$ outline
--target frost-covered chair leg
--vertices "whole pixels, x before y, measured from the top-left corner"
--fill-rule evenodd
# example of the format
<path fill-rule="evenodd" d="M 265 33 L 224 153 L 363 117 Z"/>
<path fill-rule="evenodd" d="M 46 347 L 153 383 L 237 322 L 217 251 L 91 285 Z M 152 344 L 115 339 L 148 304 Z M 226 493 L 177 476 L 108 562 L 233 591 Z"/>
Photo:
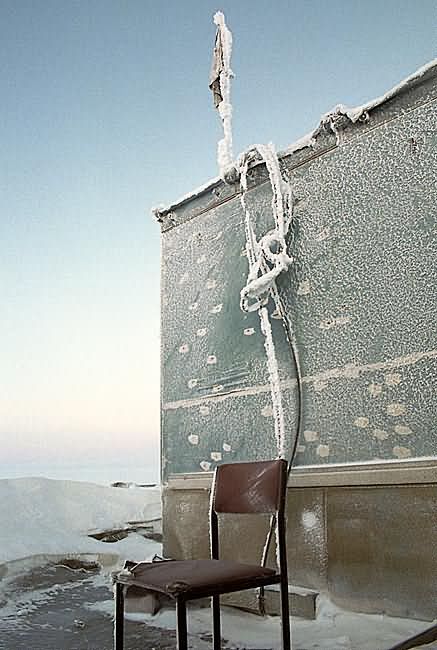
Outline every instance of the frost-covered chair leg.
<path fill-rule="evenodd" d="M 116 582 L 114 586 L 115 609 L 114 626 L 114 650 L 123 650 L 124 646 L 124 585 Z"/>

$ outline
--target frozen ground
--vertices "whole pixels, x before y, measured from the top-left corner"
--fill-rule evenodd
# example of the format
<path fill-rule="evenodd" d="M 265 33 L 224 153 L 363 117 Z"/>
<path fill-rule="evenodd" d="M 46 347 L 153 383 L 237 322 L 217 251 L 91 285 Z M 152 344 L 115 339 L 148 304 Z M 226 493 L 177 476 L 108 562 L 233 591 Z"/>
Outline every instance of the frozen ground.
<path fill-rule="evenodd" d="M 0 480 L 0 514 L 3 524 L 0 534 L 0 650 L 110 650 L 112 646 L 112 598 L 110 572 L 126 558 L 137 560 L 149 558 L 161 550 L 157 540 L 146 539 L 137 532 L 130 532 L 124 539 L 109 543 L 90 538 L 88 534 L 116 530 L 138 528 L 138 521 L 143 527 L 143 533 L 156 538 L 159 526 L 160 496 L 158 490 L 109 488 L 88 484 L 40 479 Z M 428 627 L 430 623 L 377 616 L 367 616 L 341 611 L 322 598 L 316 622 L 293 619 L 293 650 L 385 650 L 394 644 Z M 275 650 L 280 648 L 279 621 L 275 618 L 262 618 L 223 608 L 223 637 L 227 649 Z M 154 649 L 165 650 L 175 647 L 174 611 L 162 610 L 156 617 L 140 614 L 130 614 L 126 629 L 126 650 Z M 193 650 L 203 650 L 210 647 L 210 617 L 208 609 L 192 609 L 189 613 L 190 642 Z M 437 648 L 435 643 L 425 646 L 429 650 Z"/>

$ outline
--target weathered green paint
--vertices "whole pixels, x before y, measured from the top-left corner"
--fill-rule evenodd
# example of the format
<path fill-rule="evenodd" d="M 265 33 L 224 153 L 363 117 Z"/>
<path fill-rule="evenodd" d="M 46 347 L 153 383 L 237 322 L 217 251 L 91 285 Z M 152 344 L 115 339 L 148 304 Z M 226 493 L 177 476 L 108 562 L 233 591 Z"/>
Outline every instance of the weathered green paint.
<path fill-rule="evenodd" d="M 437 173 L 437 74 L 434 68 L 415 85 L 372 111 L 368 122 L 339 124 L 340 142 L 328 130 L 317 138 L 315 146 L 283 157 L 282 164 L 289 169 L 296 203 L 294 232 L 290 247 L 296 262 L 278 283 L 298 349 L 304 382 L 303 424 L 296 465 L 344 463 L 417 457 L 437 456 L 435 389 L 437 350 L 435 324 Z M 265 353 L 257 315 L 241 313 L 238 298 L 246 277 L 245 236 L 237 187 L 218 183 L 212 189 L 188 200 L 162 216 L 162 449 L 164 478 L 170 473 L 199 472 L 223 460 L 247 460 L 276 454 Z M 292 444 L 296 426 L 297 395 L 294 364 L 281 320 L 273 320 L 274 337 L 283 387 L 288 449 Z M 257 216 L 258 235 L 272 227 L 270 186 L 263 166 L 253 168 L 248 204 Z"/>

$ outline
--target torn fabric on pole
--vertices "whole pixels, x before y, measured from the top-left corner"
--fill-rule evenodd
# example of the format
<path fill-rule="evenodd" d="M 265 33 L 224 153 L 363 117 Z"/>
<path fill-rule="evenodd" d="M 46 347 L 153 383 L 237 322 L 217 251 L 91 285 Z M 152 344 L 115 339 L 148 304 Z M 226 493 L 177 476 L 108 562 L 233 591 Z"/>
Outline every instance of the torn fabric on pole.
<path fill-rule="evenodd" d="M 224 68 L 223 57 L 223 47 L 220 27 L 218 25 L 217 29 L 210 74 L 210 80 L 209 87 L 213 93 L 213 99 L 215 108 L 218 108 L 219 104 L 223 101 L 223 97 L 220 82 L 220 75 Z"/>
<path fill-rule="evenodd" d="M 218 110 L 222 121 L 224 136 L 218 143 L 217 159 L 220 172 L 220 176 L 224 179 L 226 173 L 232 165 L 233 160 L 232 145 L 232 107 L 230 97 L 230 93 L 231 79 L 233 75 L 230 65 L 232 46 L 232 34 L 226 25 L 224 16 L 222 12 L 217 12 L 214 16 L 214 22 L 217 26 L 216 36 L 211 70 L 209 86 L 213 93 L 214 105 Z"/>

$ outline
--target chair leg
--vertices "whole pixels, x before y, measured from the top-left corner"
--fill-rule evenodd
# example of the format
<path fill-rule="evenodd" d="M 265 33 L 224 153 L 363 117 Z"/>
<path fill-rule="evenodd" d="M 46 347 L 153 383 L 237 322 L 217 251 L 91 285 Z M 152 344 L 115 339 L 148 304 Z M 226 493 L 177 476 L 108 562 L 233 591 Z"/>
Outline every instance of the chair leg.
<path fill-rule="evenodd" d="M 177 650 L 188 650 L 187 637 L 187 628 L 186 605 L 186 601 L 182 599 L 177 599 L 176 604 L 177 628 Z"/>
<path fill-rule="evenodd" d="M 289 605 L 288 582 L 287 578 L 281 581 L 280 585 L 281 601 L 281 619 L 282 641 L 282 646 L 283 650 L 291 650 L 291 641 L 290 620 Z"/>
<path fill-rule="evenodd" d="M 123 650 L 124 644 L 124 586 L 119 583 L 115 583 L 115 607 L 114 630 L 114 650 Z"/>
<path fill-rule="evenodd" d="M 221 650 L 221 633 L 220 610 L 220 596 L 212 596 L 212 605 L 213 627 L 213 650 Z"/>

